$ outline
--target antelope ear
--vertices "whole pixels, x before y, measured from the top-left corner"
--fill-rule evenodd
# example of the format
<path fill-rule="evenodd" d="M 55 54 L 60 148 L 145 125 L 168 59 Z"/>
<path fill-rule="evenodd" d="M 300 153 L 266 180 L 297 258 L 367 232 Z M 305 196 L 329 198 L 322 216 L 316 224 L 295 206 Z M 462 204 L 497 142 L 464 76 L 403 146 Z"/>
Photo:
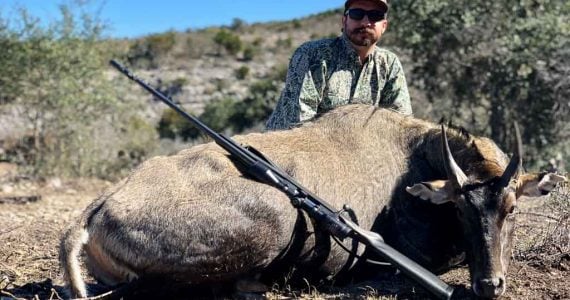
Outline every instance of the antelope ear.
<path fill-rule="evenodd" d="M 552 191 L 558 183 L 566 181 L 566 177 L 552 173 L 535 173 L 533 174 L 527 174 L 521 175 L 520 179 L 516 189 L 517 193 L 517 196 L 537 197 L 541 196 L 546 195 Z"/>
<path fill-rule="evenodd" d="M 453 202 L 455 197 L 455 193 L 452 184 L 449 180 L 435 180 L 437 181 L 423 182 L 414 185 L 410 187 L 406 187 L 406 191 L 412 195 L 420 198 L 424 200 L 428 200 L 434 204 L 443 204 L 449 202 Z"/>

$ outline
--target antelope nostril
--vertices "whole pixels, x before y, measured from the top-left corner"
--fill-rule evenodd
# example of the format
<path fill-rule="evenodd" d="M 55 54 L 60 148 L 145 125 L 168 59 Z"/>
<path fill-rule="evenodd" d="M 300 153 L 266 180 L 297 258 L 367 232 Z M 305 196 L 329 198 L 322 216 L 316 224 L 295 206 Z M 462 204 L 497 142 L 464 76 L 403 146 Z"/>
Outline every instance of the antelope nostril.
<path fill-rule="evenodd" d="M 496 276 L 498 277 L 487 278 L 478 280 L 474 283 L 473 288 L 474 291 L 478 296 L 488 298 L 494 298 L 499 296 L 503 294 L 505 290 L 505 278 L 502 276 Z"/>
<path fill-rule="evenodd" d="M 494 278 L 484 279 L 480 280 L 481 285 L 487 287 L 493 287 L 497 288 L 502 287 L 504 283 L 504 279 L 501 277 L 492 277 Z"/>
<path fill-rule="evenodd" d="M 496 277 L 492 280 L 496 280 L 496 284 L 494 285 L 498 288 L 502 288 L 500 289 L 504 288 L 505 281 L 504 277 Z"/>

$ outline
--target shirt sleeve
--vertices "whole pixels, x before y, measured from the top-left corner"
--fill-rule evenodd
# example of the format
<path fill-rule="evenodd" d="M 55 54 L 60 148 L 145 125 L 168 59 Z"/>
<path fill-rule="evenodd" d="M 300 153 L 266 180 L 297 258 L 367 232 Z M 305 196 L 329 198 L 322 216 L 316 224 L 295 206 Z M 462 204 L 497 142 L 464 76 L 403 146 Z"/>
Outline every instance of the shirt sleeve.
<path fill-rule="evenodd" d="M 307 46 L 301 46 L 293 55 L 290 62 L 285 85 L 275 109 L 269 118 L 266 125 L 266 130 L 274 130 L 287 129 L 294 125 L 312 118 L 316 115 L 318 106 L 321 100 L 321 96 L 315 85 L 311 71 L 311 54 Z"/>
<path fill-rule="evenodd" d="M 398 58 L 394 56 L 394 58 L 389 66 L 387 81 L 382 92 L 382 101 L 386 106 L 387 108 L 392 109 L 403 114 L 410 115 L 412 114 L 412 109 L 406 80 L 402 66 Z"/>

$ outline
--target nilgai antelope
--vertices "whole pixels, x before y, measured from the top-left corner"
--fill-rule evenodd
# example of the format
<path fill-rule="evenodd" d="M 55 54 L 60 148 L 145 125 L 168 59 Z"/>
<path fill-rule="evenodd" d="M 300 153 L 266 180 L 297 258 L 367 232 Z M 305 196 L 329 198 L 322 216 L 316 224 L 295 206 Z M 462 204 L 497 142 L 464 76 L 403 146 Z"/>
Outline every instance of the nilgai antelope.
<path fill-rule="evenodd" d="M 452 129 L 443 130 L 435 124 L 371 106 L 350 105 L 338 108 L 313 121 L 291 130 L 251 134 L 233 137 L 240 143 L 255 147 L 309 189 L 339 209 L 346 203 L 355 211 L 360 227 L 380 233 L 389 244 L 431 270 L 444 270 L 466 259 L 469 265 L 472 287 L 477 295 L 489 298 L 498 297 L 505 291 L 515 217 L 514 210 L 521 196 L 535 197 L 547 194 L 565 177 L 550 173 L 522 174 L 520 150 L 510 160 L 490 139 L 468 135 Z M 190 284 L 229 283 L 250 276 L 275 272 L 275 266 L 293 266 L 305 276 L 329 278 L 356 265 L 355 260 L 308 220 L 304 213 L 295 209 L 285 195 L 277 189 L 245 177 L 222 149 L 212 142 L 184 150 L 175 155 L 156 157 L 148 160 L 90 204 L 77 221 L 62 237 L 60 257 L 66 279 L 74 296 L 87 296 L 86 286 L 81 276 L 79 260 L 82 249 L 86 253 L 88 270 L 100 282 L 113 285 L 143 277 L 159 277 Z M 365 250 L 345 240 L 345 245 L 361 255 Z"/>

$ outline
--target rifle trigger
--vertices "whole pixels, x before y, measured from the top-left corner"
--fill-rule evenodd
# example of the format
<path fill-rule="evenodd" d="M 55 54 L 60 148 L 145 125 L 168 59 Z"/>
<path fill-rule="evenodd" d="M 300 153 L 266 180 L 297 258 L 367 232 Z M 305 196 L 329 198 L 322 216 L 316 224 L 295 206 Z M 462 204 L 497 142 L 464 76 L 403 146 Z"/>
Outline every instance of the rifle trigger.
<path fill-rule="evenodd" d="M 359 225 L 356 214 L 352 208 L 347 204 L 344 204 L 341 210 L 336 213 L 339 217 L 343 212 L 346 212 L 350 218 L 352 222 L 353 222 L 357 225 Z"/>

